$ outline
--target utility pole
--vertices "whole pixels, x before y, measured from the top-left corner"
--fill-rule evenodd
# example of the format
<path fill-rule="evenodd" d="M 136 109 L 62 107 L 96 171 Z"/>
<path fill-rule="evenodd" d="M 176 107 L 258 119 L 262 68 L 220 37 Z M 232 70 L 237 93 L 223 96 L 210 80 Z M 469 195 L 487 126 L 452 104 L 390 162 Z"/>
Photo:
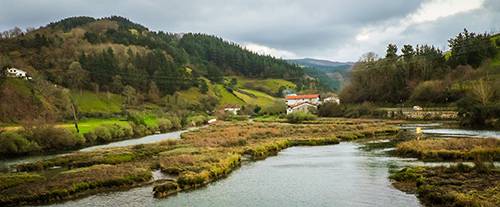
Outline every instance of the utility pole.
<path fill-rule="evenodd" d="M 74 100 L 71 96 L 70 94 L 71 106 L 73 117 L 74 125 L 77 133 L 79 133 L 78 120 L 78 116 L 77 116 L 78 114 L 76 105 Z"/>

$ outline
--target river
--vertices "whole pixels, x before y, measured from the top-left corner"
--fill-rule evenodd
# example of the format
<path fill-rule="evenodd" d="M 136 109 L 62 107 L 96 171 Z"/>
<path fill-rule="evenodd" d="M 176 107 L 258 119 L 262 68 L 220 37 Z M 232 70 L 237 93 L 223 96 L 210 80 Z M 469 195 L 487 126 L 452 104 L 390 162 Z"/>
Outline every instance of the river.
<path fill-rule="evenodd" d="M 415 128 L 421 128 L 423 134 L 427 136 L 442 137 L 465 137 L 486 138 L 493 138 L 500 139 L 500 131 L 488 130 L 482 130 L 464 129 L 447 127 L 442 125 L 442 123 L 426 123 L 424 124 L 405 124 L 399 127 L 404 130 L 415 130 Z"/>
<path fill-rule="evenodd" d="M 28 156 L 16 158 L 0 160 L 0 169 L 5 168 L 3 169 L 8 169 L 17 164 L 30 162 L 34 162 L 40 160 L 49 159 L 61 155 L 63 155 L 78 151 L 87 152 L 105 148 L 114 147 L 119 147 L 135 145 L 142 144 L 148 144 L 170 139 L 180 139 L 180 134 L 186 131 L 195 130 L 200 127 L 194 127 L 186 130 L 182 130 L 165 133 L 159 134 L 150 135 L 138 138 L 131 139 L 118 141 L 100 145 L 93 146 L 85 148 L 78 150 L 61 153 L 57 154 L 47 155 L 42 155 Z"/>
<path fill-rule="evenodd" d="M 307 147 L 294 147 L 283 150 L 278 155 L 262 161 L 252 162 L 245 164 L 226 178 L 199 189 L 187 192 L 183 192 L 165 199 L 156 199 L 152 197 L 152 186 L 141 187 L 126 191 L 101 194 L 52 206 L 194 206 L 212 206 L 216 207 L 227 206 L 421 206 L 414 195 L 406 194 L 392 187 L 388 178 L 389 168 L 406 165 L 407 160 L 398 158 L 388 157 L 383 153 L 379 153 L 361 150 L 358 144 L 350 142 L 344 142 L 338 145 Z"/>

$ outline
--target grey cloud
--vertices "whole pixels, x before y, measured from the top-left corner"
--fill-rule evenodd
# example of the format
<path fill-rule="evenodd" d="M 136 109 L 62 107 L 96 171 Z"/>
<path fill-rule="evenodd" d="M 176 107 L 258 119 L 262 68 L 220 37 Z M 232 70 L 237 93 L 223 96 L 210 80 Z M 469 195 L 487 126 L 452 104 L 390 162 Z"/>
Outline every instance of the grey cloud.
<path fill-rule="evenodd" d="M 201 32 L 216 35 L 240 43 L 253 43 L 281 50 L 289 51 L 303 57 L 319 57 L 331 59 L 350 60 L 356 60 L 361 54 L 334 55 L 336 51 L 350 44 L 363 27 L 370 25 L 384 24 L 391 22 L 398 21 L 417 9 L 425 0 L 407 0 L 403 1 L 383 0 L 333 0 L 329 1 L 311 0 L 274 0 L 234 1 L 214 0 L 210 1 L 202 0 L 171 0 L 167 1 L 153 0 L 128 0 L 122 1 L 82 0 L 0 0 L 0 30 L 4 30 L 14 27 L 40 26 L 70 16 L 84 15 L 98 17 L 114 15 L 121 15 L 155 30 L 174 32 Z M 474 31 L 485 31 L 491 29 L 493 22 L 498 22 L 499 14 L 498 1 L 488 0 L 483 11 L 474 11 L 410 28 L 399 36 L 392 38 L 399 43 L 412 43 L 427 42 L 435 44 L 443 44 L 449 37 L 457 32 L 457 28 L 470 27 Z M 383 51 L 386 43 L 382 42 L 359 47 L 363 51 Z"/>

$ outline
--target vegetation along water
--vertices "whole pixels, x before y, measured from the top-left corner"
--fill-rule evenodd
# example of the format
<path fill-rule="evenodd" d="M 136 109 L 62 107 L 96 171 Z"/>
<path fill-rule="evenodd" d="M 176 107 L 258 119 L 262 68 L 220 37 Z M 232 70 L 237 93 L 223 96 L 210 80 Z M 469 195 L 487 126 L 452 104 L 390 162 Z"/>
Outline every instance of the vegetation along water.
<path fill-rule="evenodd" d="M 309 58 L 285 59 L 261 53 L 260 50 L 300 56 L 294 53 L 251 43 L 241 44 L 203 33 L 174 33 L 151 29 L 124 17 L 103 15 L 99 18 L 84 16 L 68 17 L 37 28 L 21 29 L 17 27 L 0 33 L 0 206 L 42 205 L 55 206 L 487 206 L 500 206 L 500 34 L 479 32 L 465 29 L 448 38 L 448 47 L 419 43 L 411 44 L 388 44 L 382 57 L 370 51 L 354 62 L 338 62 Z M 362 34 L 352 36 L 359 42 L 376 37 L 378 29 L 361 28 Z M 417 11 L 425 10 L 448 1 L 425 1 Z M 402 22 L 427 23 L 435 18 L 415 21 L 422 15 L 410 15 Z M 288 41 L 288 37 L 280 35 L 280 41 Z M 315 24 L 307 24 L 320 28 L 331 28 Z M 241 12 L 257 18 L 256 13 Z M 326 49 L 318 46 L 314 51 Z"/>

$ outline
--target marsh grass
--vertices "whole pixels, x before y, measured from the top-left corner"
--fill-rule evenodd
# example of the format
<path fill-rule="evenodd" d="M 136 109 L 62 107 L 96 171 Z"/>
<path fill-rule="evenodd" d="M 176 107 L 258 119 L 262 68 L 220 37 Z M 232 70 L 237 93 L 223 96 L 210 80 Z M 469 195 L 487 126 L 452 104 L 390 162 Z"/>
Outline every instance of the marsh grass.
<path fill-rule="evenodd" d="M 397 188 L 406 192 L 415 193 L 425 206 L 483 206 L 487 207 L 500 206 L 500 172 L 498 168 L 491 167 L 486 174 L 479 166 L 472 167 L 461 164 L 449 167 L 409 167 L 393 173 L 390 177 L 394 182 L 393 185 Z"/>
<path fill-rule="evenodd" d="M 396 153 L 400 155 L 407 156 L 416 157 L 420 159 L 430 161 L 453 160 L 471 160 L 480 159 L 484 161 L 500 161 L 500 140 L 489 138 L 452 138 L 448 139 L 438 138 L 432 138 L 434 139 L 416 140 L 407 141 L 397 145 Z"/>
<path fill-rule="evenodd" d="M 33 176 L 33 182 L 20 182 L 19 179 L 7 177 L 11 184 L 6 184 L 0 192 L 0 204 L 9 205 L 44 203 L 68 199 L 114 187 L 127 187 L 151 182 L 151 169 L 159 169 L 175 179 L 169 180 L 157 181 L 153 192 L 156 197 L 164 197 L 179 191 L 201 187 L 226 176 L 240 165 L 242 156 L 257 160 L 275 155 L 280 151 L 288 147 L 307 145 L 311 146 L 320 145 L 337 144 L 341 140 L 351 140 L 387 134 L 394 134 L 398 130 L 382 121 L 364 120 L 326 119 L 319 119 L 310 123 L 296 124 L 269 122 L 221 122 L 211 126 L 182 134 L 182 139 L 162 142 L 158 143 L 106 149 L 90 152 L 79 152 L 31 163 L 17 165 L 18 173 L 9 173 L 8 176 Z M 30 173 L 21 173 L 25 171 Z"/>

